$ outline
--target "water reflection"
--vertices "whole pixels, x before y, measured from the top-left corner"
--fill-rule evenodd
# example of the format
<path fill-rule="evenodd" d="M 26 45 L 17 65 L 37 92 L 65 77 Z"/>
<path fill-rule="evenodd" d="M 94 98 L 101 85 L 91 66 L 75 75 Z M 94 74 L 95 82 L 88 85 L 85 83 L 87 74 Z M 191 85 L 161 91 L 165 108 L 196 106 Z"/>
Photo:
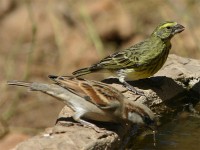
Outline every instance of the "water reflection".
<path fill-rule="evenodd" d="M 143 140 L 138 140 L 133 141 L 134 145 L 129 149 L 146 150 L 152 150 L 156 149 L 163 150 L 174 150 L 172 149 L 181 150 L 199 150 L 200 148 L 200 117 L 189 116 L 185 118 L 179 118 L 172 120 L 168 123 L 165 123 L 163 126 L 159 127 L 158 132 L 156 135 L 156 146 L 154 146 L 153 141 L 152 135 L 150 135 L 146 136 Z"/>

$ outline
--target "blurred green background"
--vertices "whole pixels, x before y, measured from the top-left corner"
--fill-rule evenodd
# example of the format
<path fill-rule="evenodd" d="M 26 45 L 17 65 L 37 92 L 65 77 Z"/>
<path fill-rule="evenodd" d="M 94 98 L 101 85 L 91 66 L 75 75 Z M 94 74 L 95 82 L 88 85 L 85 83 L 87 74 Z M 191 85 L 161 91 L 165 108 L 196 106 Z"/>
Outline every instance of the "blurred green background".
<path fill-rule="evenodd" d="M 0 0 L 0 96 L 0 136 L 2 137 L 0 141 L 0 147 L 10 148 L 19 142 L 39 132 L 43 129 L 54 125 L 58 114 L 64 105 L 53 98 L 44 94 L 35 92 L 29 93 L 26 89 L 15 87 L 9 87 L 5 84 L 7 80 L 19 80 L 43 82 L 51 83 L 47 77 L 49 74 L 60 75 L 70 75 L 72 71 L 89 65 L 97 61 L 101 58 L 116 51 L 132 45 L 140 41 L 149 36 L 156 26 L 161 22 L 169 20 L 176 21 L 185 26 L 186 30 L 177 36 L 172 41 L 172 48 L 171 52 L 184 57 L 189 57 L 197 59 L 200 58 L 200 21 L 199 17 L 200 13 L 200 0 L 100 0 L 20 0 Z"/>

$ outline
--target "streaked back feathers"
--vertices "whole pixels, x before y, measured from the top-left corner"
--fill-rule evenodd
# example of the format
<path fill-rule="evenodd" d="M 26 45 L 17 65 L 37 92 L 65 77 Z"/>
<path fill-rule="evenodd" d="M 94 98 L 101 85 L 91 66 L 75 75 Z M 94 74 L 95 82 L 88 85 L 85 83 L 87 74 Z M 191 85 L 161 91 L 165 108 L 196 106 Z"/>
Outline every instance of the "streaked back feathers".
<path fill-rule="evenodd" d="M 58 84 L 63 87 L 67 89 L 70 89 L 74 93 L 80 96 L 85 98 L 87 97 L 89 101 L 100 107 L 105 109 L 106 108 L 115 107 L 121 103 L 121 102 L 124 98 L 123 94 L 122 94 L 117 90 L 108 85 L 101 82 L 93 81 L 89 80 L 85 80 L 81 78 L 76 78 L 69 76 L 63 76 L 59 77 L 50 75 L 49 78 L 53 80 Z"/>
<path fill-rule="evenodd" d="M 85 121 L 81 122 L 81 117 L 98 121 L 111 122 L 121 123 L 124 122 L 128 122 L 140 124 L 144 124 L 148 126 L 154 125 L 155 120 L 153 112 L 146 106 L 144 104 L 126 99 L 124 95 L 119 91 L 113 87 L 104 83 L 96 81 L 87 80 L 70 76 L 56 76 L 50 75 L 49 78 L 53 80 L 53 81 L 60 86 L 57 86 L 53 84 L 36 83 L 38 82 L 28 83 L 20 81 L 9 81 L 8 84 L 11 85 L 23 86 L 27 87 L 31 90 L 38 91 L 45 93 L 54 97 L 63 102 L 73 109 L 75 113 L 74 113 L 73 117 L 76 121 L 84 123 Z M 71 93 L 72 92 L 80 97 L 75 98 L 74 96 L 70 97 Z M 67 90 L 71 92 L 67 92 Z"/>
<path fill-rule="evenodd" d="M 84 75 L 102 70 L 108 70 L 117 74 L 118 78 L 122 76 L 121 74 L 118 74 L 119 70 L 123 70 L 123 76 L 127 76 L 130 76 L 129 73 L 133 75 L 133 76 L 134 77 L 130 79 L 136 80 L 146 78 L 153 75 L 154 74 L 162 67 L 165 62 L 171 48 L 171 44 L 170 41 L 173 36 L 178 33 L 182 32 L 185 28 L 183 26 L 175 22 L 171 21 L 166 21 L 166 22 L 159 24 L 153 32 L 149 38 L 126 49 L 119 51 L 104 58 L 100 61 L 95 64 L 90 66 L 91 67 L 81 69 L 74 72 L 72 74 L 78 77 Z M 140 76 L 140 74 L 145 74 L 144 76 Z"/>

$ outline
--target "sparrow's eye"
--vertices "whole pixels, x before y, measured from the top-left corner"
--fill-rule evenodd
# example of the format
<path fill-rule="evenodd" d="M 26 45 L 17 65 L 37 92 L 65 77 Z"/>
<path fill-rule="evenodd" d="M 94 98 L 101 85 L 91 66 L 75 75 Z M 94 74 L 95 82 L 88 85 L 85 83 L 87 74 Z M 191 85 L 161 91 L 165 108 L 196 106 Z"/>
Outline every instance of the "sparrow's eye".
<path fill-rule="evenodd" d="M 153 123 L 155 122 L 148 117 L 150 116 L 144 116 L 144 118 L 143 118 L 145 123 L 148 125 L 152 124 Z"/>

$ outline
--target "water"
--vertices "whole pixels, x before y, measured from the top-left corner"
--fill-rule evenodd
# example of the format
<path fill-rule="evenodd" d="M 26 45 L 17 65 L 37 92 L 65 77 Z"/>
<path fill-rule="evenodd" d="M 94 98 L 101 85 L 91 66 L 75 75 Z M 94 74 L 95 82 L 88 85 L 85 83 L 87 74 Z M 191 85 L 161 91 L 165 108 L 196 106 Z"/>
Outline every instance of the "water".
<path fill-rule="evenodd" d="M 149 135 L 145 137 L 141 140 L 135 140 L 131 143 L 134 143 L 131 147 L 130 149 L 143 150 L 200 150 L 200 117 L 188 115 L 187 117 L 177 117 L 176 119 L 172 119 L 168 121 L 158 128 L 158 131 L 156 135 L 156 146 L 154 146 L 153 137 L 153 135 Z"/>

